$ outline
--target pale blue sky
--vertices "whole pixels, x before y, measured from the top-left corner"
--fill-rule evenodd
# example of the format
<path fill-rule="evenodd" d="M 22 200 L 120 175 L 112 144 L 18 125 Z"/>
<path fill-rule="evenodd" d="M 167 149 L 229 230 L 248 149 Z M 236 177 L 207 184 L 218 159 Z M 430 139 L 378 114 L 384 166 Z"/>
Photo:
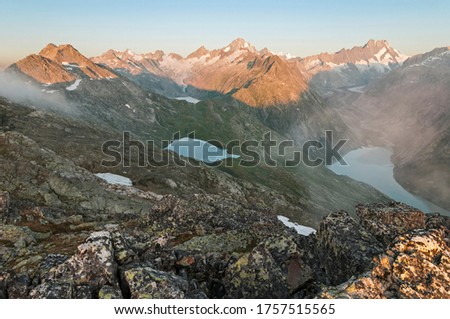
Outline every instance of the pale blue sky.
<path fill-rule="evenodd" d="M 88 57 L 97 55 L 111 48 L 122 50 L 128 48 L 140 53 L 161 49 L 168 52 L 175 52 L 186 55 L 203 45 L 210 49 L 223 47 L 237 37 L 242 37 L 260 49 L 267 47 L 276 53 L 280 51 L 298 56 L 305 56 L 325 51 L 333 52 L 345 47 L 364 44 L 369 39 L 387 39 L 392 46 L 409 55 L 428 51 L 436 47 L 450 45 L 450 0 L 374 0 L 370 1 L 354 0 L 281 0 L 275 1 L 257 0 L 225 1 L 203 0 L 193 1 L 171 0 L 167 1 L 121 0 L 84 0 L 78 1 L 22 0 L 14 1 L 0 0 L 0 66 L 9 64 L 31 53 L 36 53 L 50 41 L 56 44 L 71 43 Z"/>

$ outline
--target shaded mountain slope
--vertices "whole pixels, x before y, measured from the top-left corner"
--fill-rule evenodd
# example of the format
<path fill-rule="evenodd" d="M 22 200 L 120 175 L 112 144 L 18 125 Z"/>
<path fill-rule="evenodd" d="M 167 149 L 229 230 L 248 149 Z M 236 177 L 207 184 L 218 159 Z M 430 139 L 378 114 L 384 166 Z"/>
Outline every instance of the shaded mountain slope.
<path fill-rule="evenodd" d="M 450 171 L 448 163 L 450 158 L 449 142 L 450 138 L 450 129 L 448 124 L 450 119 L 450 57 L 448 48 L 443 48 L 406 60 L 403 66 L 390 73 L 381 79 L 371 83 L 366 90 L 354 103 L 354 108 L 348 112 L 357 112 L 364 117 L 362 125 L 383 132 L 380 136 L 390 141 L 394 146 L 395 178 L 409 190 L 439 204 L 445 208 L 449 209 L 448 193 L 450 189 Z"/>

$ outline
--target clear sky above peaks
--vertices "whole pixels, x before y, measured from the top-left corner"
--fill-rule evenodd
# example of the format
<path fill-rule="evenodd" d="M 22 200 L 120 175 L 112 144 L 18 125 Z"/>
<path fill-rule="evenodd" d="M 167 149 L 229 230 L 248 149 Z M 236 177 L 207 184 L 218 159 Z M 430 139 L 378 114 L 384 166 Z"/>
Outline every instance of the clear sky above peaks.
<path fill-rule="evenodd" d="M 98 55 L 111 48 L 121 50 L 128 48 L 139 53 L 154 51 L 158 49 L 187 55 L 203 44 L 209 49 L 224 47 L 235 38 L 242 37 L 260 49 L 267 47 L 274 52 L 283 52 L 298 56 L 307 56 L 325 51 L 334 52 L 344 47 L 350 48 L 356 45 L 362 45 L 369 39 L 386 39 L 395 48 L 408 55 L 424 52 L 437 47 L 450 45 L 450 0 L 379 0 L 375 1 L 315 0 L 285 0 L 271 1 L 257 0 L 225 1 L 203 0 L 194 1 L 180 0 L 151 1 L 147 0 L 80 0 L 76 1 L 24 0 L 16 1 L 0 0 L 0 66 L 5 66 L 32 53 L 36 53 L 49 42 L 57 44 L 70 43 L 88 57 Z"/>

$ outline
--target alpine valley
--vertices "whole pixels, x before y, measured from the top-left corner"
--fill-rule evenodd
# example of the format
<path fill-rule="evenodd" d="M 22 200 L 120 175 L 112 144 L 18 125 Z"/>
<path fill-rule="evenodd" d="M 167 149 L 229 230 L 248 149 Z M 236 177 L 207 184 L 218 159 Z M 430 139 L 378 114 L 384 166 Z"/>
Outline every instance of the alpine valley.
<path fill-rule="evenodd" d="M 144 53 L 110 50 L 89 59 L 70 44 L 51 44 L 9 66 L 0 75 L 0 298 L 450 298 L 450 164 L 450 46 L 408 57 L 383 40 L 370 40 L 362 46 L 300 58 L 257 48 L 240 37 L 224 47 L 210 50 L 202 46 L 187 56 L 159 51 Z M 325 165 L 282 165 L 297 154 L 315 159 L 324 155 L 322 148 L 306 155 L 304 145 L 309 141 L 326 142 L 326 131 L 332 131 L 335 145 L 340 139 L 348 140 L 340 151 L 343 155 L 363 149 L 384 148 L 392 153 L 388 164 L 368 163 L 389 167 L 394 182 L 410 196 L 434 205 L 426 212 L 409 203 L 394 202 L 395 194 L 344 175 L 337 174 Z M 196 138 L 235 155 L 214 163 L 193 160 L 166 148 L 175 135 Z M 251 154 L 229 146 L 229 142 L 261 141 L 268 131 L 275 142 L 294 141 L 284 154 L 272 154 L 259 142 L 252 147 L 252 154 L 261 160 L 251 167 L 240 162 Z M 105 165 L 112 153 L 105 153 L 104 142 L 121 141 L 118 149 L 130 147 L 114 165 Z M 152 153 L 149 162 L 142 159 Z"/>

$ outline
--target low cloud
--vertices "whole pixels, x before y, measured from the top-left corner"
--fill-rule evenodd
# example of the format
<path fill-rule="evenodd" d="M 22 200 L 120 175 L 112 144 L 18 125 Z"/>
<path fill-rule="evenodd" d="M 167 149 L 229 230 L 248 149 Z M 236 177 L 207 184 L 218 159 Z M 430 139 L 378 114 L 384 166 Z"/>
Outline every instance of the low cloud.
<path fill-rule="evenodd" d="M 47 87 L 28 80 L 28 81 L 17 75 L 12 72 L 4 71 L 0 73 L 0 95 L 14 102 L 26 105 L 38 109 L 52 110 L 71 114 L 75 113 L 77 108 L 73 103 L 68 102 L 63 92 L 61 92 L 53 88 Z M 63 90 L 64 88 L 60 89 L 58 90 Z"/>

